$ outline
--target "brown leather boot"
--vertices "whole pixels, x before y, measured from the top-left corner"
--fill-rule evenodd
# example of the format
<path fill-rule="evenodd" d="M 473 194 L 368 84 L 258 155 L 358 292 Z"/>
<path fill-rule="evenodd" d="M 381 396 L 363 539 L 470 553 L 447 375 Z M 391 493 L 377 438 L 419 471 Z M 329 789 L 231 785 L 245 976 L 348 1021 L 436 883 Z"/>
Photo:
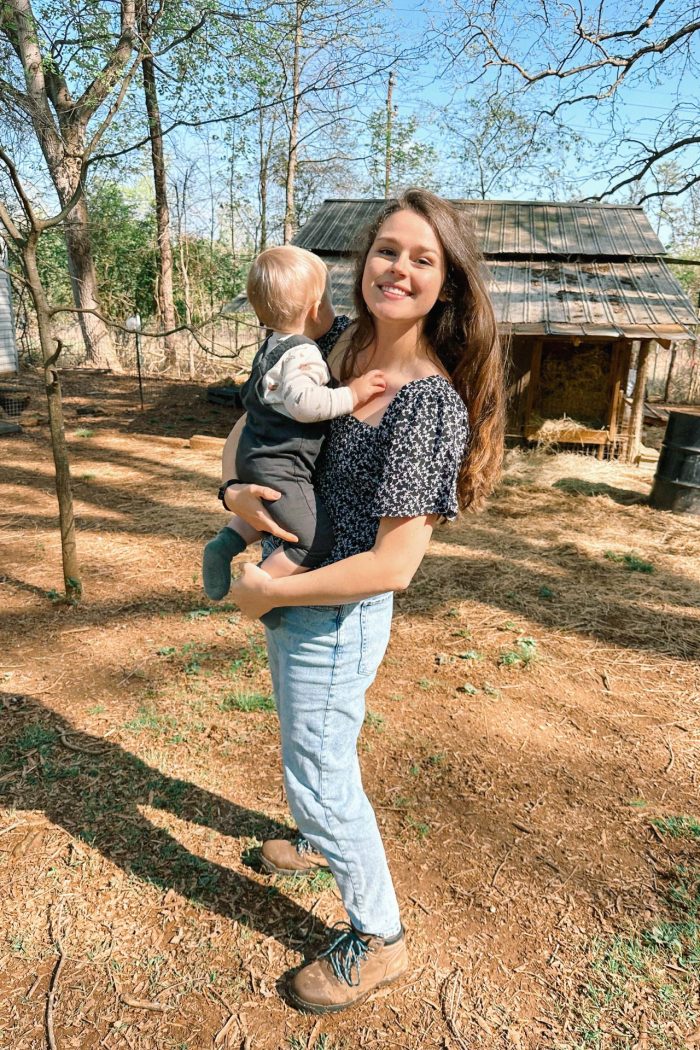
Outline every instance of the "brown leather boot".
<path fill-rule="evenodd" d="M 403 929 L 397 939 L 388 944 L 380 937 L 360 934 L 350 925 L 318 958 L 298 971 L 290 980 L 288 989 L 291 1000 L 300 1009 L 319 1014 L 338 1012 L 363 1001 L 376 990 L 399 979 L 409 969 Z"/>
<path fill-rule="evenodd" d="M 260 858 L 262 867 L 269 873 L 277 875 L 298 876 L 312 873 L 320 869 L 328 869 L 328 862 L 324 856 L 314 851 L 310 844 L 303 836 L 299 836 L 295 842 L 279 839 L 268 840 L 263 843 Z"/>

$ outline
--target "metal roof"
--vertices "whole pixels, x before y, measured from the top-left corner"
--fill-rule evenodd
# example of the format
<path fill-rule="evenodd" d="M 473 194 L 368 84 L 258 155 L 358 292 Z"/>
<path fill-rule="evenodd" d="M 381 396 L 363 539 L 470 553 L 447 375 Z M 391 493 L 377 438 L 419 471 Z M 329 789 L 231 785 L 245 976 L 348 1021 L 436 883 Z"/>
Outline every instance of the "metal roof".
<path fill-rule="evenodd" d="M 579 335 L 638 338 L 671 338 L 686 334 L 698 320 L 692 304 L 665 263 L 657 259 L 617 262 L 545 260 L 500 260 L 487 260 L 492 300 L 499 326 L 515 334 Z M 353 262 L 345 256 L 325 257 L 331 276 L 336 312 L 353 313 L 352 294 Z"/>
<path fill-rule="evenodd" d="M 576 203 L 453 200 L 455 206 L 469 215 L 482 251 L 486 257 L 500 256 L 615 257 L 659 257 L 666 252 L 641 207 Z M 321 254 L 344 254 L 353 251 L 358 234 L 386 203 L 383 199 L 365 200 L 325 200 L 293 240 L 295 244 Z"/>
<path fill-rule="evenodd" d="M 499 325 L 512 333 L 529 334 L 671 339 L 689 335 L 699 319 L 690 301 L 663 259 L 664 249 L 641 207 L 576 203 L 456 200 L 452 203 L 469 214 L 490 273 L 491 292 Z M 298 233 L 293 243 L 316 252 L 330 266 L 336 310 L 352 314 L 352 255 L 358 233 L 386 203 L 383 199 L 364 200 L 326 200 Z M 246 309 L 242 296 L 225 311 Z"/>

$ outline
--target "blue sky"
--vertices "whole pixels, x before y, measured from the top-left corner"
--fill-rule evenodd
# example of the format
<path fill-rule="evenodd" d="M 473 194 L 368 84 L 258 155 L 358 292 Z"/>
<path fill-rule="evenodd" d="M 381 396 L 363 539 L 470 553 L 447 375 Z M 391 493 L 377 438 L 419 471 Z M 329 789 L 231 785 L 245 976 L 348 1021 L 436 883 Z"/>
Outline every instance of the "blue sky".
<path fill-rule="evenodd" d="M 627 126 L 632 135 L 646 141 L 652 138 L 652 125 L 670 112 L 678 96 L 693 100 L 697 95 L 697 82 L 691 70 L 686 69 L 653 87 L 646 84 L 624 86 L 615 96 L 618 124 Z M 596 121 L 584 104 L 569 107 L 566 112 L 566 126 L 583 139 L 584 162 L 568 172 L 576 179 L 577 195 L 584 196 L 602 191 L 609 183 L 597 170 L 603 164 L 624 161 L 626 147 L 619 141 L 608 156 L 600 156 L 610 139 L 610 129 L 605 118 L 606 109 L 602 107 Z M 400 116 L 414 115 L 419 119 L 422 136 L 428 141 L 435 140 L 428 112 L 430 105 L 439 106 L 448 96 L 445 86 L 438 78 L 443 65 L 438 55 L 432 55 L 429 62 L 406 82 L 399 81 L 396 92 Z M 390 4 L 394 16 L 400 23 L 406 39 L 416 38 L 440 17 L 440 10 L 428 16 L 420 0 L 396 0 Z M 541 88 L 529 89 L 526 96 L 534 107 L 540 107 Z M 626 7 L 611 5 L 612 16 L 626 13 Z M 524 54 L 528 49 L 526 33 L 520 47 Z M 525 65 L 536 66 L 536 58 L 524 59 Z M 697 164 L 700 157 L 697 149 L 690 159 Z M 520 196 L 516 188 L 504 196 Z M 631 18 L 637 14 L 630 9 Z"/>

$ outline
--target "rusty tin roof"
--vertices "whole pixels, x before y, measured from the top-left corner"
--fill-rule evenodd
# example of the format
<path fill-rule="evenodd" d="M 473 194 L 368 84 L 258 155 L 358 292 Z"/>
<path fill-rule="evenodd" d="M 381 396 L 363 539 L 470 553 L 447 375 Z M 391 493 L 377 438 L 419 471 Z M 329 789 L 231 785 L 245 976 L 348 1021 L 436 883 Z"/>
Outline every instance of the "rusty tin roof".
<path fill-rule="evenodd" d="M 689 299 L 662 259 L 606 262 L 591 260 L 571 262 L 563 260 L 496 260 L 486 260 L 487 278 L 499 327 L 515 334 L 648 338 L 677 338 L 686 335 L 698 318 Z M 325 256 L 331 276 L 336 311 L 353 314 L 352 297 L 353 263 L 347 256 Z"/>
<path fill-rule="evenodd" d="M 453 200 L 456 207 L 467 213 L 474 227 L 479 244 L 485 256 L 522 255 L 617 257 L 661 256 L 666 252 L 641 207 L 576 203 Z M 358 234 L 386 203 L 381 199 L 365 200 L 326 200 L 310 218 L 294 239 L 294 243 L 317 253 L 343 254 L 353 250 Z"/>
<path fill-rule="evenodd" d="M 687 336 L 699 320 L 693 305 L 664 261 L 665 250 L 641 207 L 576 203 L 453 200 L 454 205 L 469 214 L 485 259 L 496 315 L 501 329 L 517 334 L 674 339 Z M 330 266 L 336 311 L 352 313 L 352 256 L 359 232 L 385 204 L 383 199 L 363 200 L 325 200 L 294 238 L 294 243 L 317 253 Z M 245 296 L 240 296 L 225 312 L 245 309 Z"/>

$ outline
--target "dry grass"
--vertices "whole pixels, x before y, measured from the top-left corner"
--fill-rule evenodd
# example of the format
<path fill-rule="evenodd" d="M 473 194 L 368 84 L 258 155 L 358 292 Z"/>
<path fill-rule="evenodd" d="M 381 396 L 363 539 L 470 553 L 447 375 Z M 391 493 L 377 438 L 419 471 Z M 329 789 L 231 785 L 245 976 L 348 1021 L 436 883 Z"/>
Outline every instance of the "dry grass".
<path fill-rule="evenodd" d="M 226 433 L 226 413 L 196 402 L 194 387 L 148 383 L 145 421 L 135 409 L 133 381 L 75 374 L 65 378 L 69 408 L 97 401 L 109 414 L 84 423 L 90 437 L 69 433 L 87 600 L 77 608 L 61 605 L 59 551 L 46 431 L 39 429 L 1 441 L 3 608 L 0 866 L 5 890 L 0 908 L 0 1028 L 3 1046 L 26 1050 L 47 1046 L 51 1029 L 57 1047 L 151 1050 L 247 1046 L 264 1050 L 353 1047 L 681 1050 L 700 1026 L 696 972 L 700 965 L 697 808 L 700 621 L 697 522 L 649 509 L 650 467 L 629 468 L 572 455 L 510 453 L 503 484 L 486 513 L 439 531 L 412 589 L 399 598 L 390 650 L 372 692 L 360 749 L 366 784 L 377 809 L 408 928 L 414 968 L 403 990 L 388 989 L 353 1013 L 316 1022 L 295 1013 L 278 993 L 281 976 L 318 946 L 343 909 L 328 880 L 272 883 L 255 868 L 255 848 L 266 834 L 287 832 L 274 716 L 262 701 L 271 689 L 259 627 L 241 621 L 233 607 L 206 605 L 197 581 L 201 543 L 220 525 L 215 503 L 216 456 L 143 436 Z M 626 553 L 653 565 L 653 573 L 630 571 Z M 504 652 L 533 652 L 528 661 L 503 661 Z"/>

